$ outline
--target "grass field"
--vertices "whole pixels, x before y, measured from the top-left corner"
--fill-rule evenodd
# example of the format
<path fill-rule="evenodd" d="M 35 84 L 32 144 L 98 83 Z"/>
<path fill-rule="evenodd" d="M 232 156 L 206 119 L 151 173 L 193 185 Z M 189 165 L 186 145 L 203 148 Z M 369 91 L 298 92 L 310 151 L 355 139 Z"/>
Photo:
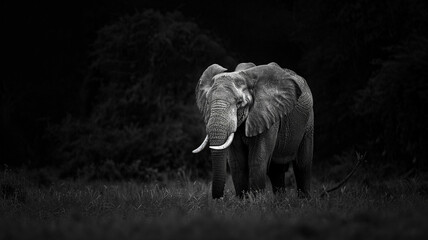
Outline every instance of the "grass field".
<path fill-rule="evenodd" d="M 416 179 L 394 180 L 365 184 L 353 182 L 324 198 L 320 198 L 315 191 L 311 200 L 297 199 L 294 189 L 275 196 L 269 191 L 246 195 L 244 199 L 235 198 L 229 178 L 227 185 L 225 197 L 219 200 L 211 200 L 209 196 L 209 184 L 202 181 L 179 180 L 165 184 L 145 184 L 133 182 L 119 182 L 115 183 L 59 181 L 49 186 L 42 187 L 19 175 L 4 171 L 0 180 L 0 239 L 189 239 L 380 239 L 428 239 L 428 183 Z M 314 189 L 321 189 L 321 183 L 315 181 Z"/>

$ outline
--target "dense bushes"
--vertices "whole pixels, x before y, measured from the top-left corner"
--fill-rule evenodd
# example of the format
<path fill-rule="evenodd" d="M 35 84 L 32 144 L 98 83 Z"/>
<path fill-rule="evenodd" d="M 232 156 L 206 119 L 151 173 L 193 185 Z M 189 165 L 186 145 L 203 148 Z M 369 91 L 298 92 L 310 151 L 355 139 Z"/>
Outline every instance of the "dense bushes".
<path fill-rule="evenodd" d="M 203 140 L 204 128 L 200 115 L 194 103 L 194 88 L 202 71 L 211 63 L 216 62 L 230 67 L 234 65 L 234 60 L 228 56 L 217 40 L 202 30 L 194 23 L 187 21 L 178 13 L 164 15 L 154 11 L 146 11 L 132 16 L 126 16 L 99 31 L 92 55 L 92 61 L 83 91 L 86 107 L 87 117 L 80 119 L 69 117 L 61 124 L 51 128 L 51 133 L 57 141 L 55 156 L 65 175 L 73 175 L 77 173 L 96 178 L 139 178 L 147 180 L 158 178 L 177 171 L 191 171 L 197 175 L 209 170 L 209 162 L 202 157 L 194 157 L 190 151 Z"/>

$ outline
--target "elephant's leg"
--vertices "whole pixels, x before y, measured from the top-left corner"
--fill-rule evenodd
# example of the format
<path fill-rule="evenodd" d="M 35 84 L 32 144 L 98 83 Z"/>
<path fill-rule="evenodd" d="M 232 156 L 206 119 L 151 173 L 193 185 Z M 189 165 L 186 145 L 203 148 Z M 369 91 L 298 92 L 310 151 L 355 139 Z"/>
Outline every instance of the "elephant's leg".
<path fill-rule="evenodd" d="M 265 188 L 266 180 L 267 168 L 272 156 L 275 147 L 277 135 L 278 128 L 279 124 L 274 124 L 270 129 L 252 138 L 249 145 L 249 155 L 248 159 L 249 167 L 249 186 L 251 190 L 260 190 Z"/>
<path fill-rule="evenodd" d="M 296 161 L 293 162 L 293 168 L 296 181 L 297 189 L 299 197 L 303 197 L 310 198 L 310 187 L 311 171 L 313 152 L 313 132 L 309 131 L 304 135 L 301 143 L 300 144 L 298 152 Z"/>
<path fill-rule="evenodd" d="M 232 144 L 230 148 L 229 157 L 229 165 L 236 194 L 237 196 L 242 197 L 243 193 L 247 192 L 249 189 L 249 181 L 248 172 L 249 174 L 248 165 L 248 147 L 243 144 L 241 140 L 236 139 Z"/>
<path fill-rule="evenodd" d="M 280 191 L 285 191 L 286 184 L 285 181 L 285 173 L 289 168 L 289 163 L 283 164 L 281 164 L 275 163 L 273 159 L 269 167 L 268 175 L 271 181 L 273 192 L 276 193 Z"/>

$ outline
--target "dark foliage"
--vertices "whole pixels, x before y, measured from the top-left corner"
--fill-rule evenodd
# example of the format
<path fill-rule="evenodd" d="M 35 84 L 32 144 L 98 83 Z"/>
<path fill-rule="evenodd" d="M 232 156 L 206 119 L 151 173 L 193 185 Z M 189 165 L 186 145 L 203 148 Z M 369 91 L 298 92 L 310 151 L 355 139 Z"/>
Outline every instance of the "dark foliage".
<path fill-rule="evenodd" d="M 64 120 L 62 124 L 52 127 L 51 132 L 58 142 L 55 153 L 56 163 L 61 166 L 67 176 L 79 173 L 95 178 L 141 178 L 145 180 L 156 179 L 174 171 L 202 171 L 201 174 L 209 169 L 208 161 L 193 156 L 191 151 L 203 138 L 204 127 L 194 101 L 194 86 L 202 71 L 213 62 L 234 66 L 233 60 L 212 36 L 202 30 L 195 24 L 185 20 L 180 13 L 170 13 L 163 15 L 155 11 L 147 11 L 130 16 L 121 17 L 117 22 L 103 28 L 99 31 L 92 55 L 93 59 L 86 82 L 85 93 L 89 116 L 82 119 L 70 117 Z"/>
<path fill-rule="evenodd" d="M 391 56 L 384 61 L 380 62 L 380 69 L 370 78 L 366 87 L 361 90 L 356 102 L 355 109 L 358 115 L 362 116 L 368 130 L 366 137 L 368 141 L 367 145 L 383 156 L 385 161 L 401 166 L 412 166 L 418 168 L 427 168 L 428 150 L 423 146 L 428 146 L 428 141 L 426 137 L 428 130 L 426 123 L 428 116 L 426 110 L 428 102 L 428 38 L 417 36 L 413 36 L 404 43 L 390 50 Z"/>
<path fill-rule="evenodd" d="M 294 70 L 307 79 L 314 95 L 315 123 L 315 165 L 327 163 L 329 172 L 337 175 L 353 164 L 354 151 L 367 152 L 367 160 L 375 166 L 376 174 L 381 171 L 401 174 L 428 169 L 427 131 L 427 89 L 428 5 L 424 0 L 339 1 L 277 1 L 262 3 L 227 1 L 190 4 L 186 1 L 131 1 L 121 4 L 109 1 L 102 5 L 91 4 L 68 9 L 58 7 L 56 12 L 47 12 L 44 5 L 38 3 L 33 7 L 24 8 L 19 18 L 11 17 L 8 10 L 4 18 L 9 42 L 5 45 L 11 52 L 8 62 L 13 64 L 14 68 L 5 67 L 11 73 L 0 82 L 1 137 L 5 144 L 0 152 L 8 165 L 53 166 L 61 168 L 65 176 L 85 175 L 94 178 L 165 178 L 172 173 L 191 171 L 193 175 L 204 176 L 210 169 L 206 153 L 194 157 L 190 151 L 199 144 L 205 133 L 202 119 L 195 106 L 194 88 L 202 71 L 210 64 L 218 63 L 232 70 L 238 62 L 251 61 L 258 65 L 274 61 L 283 66 Z M 152 7 L 164 12 L 142 10 Z M 177 12 L 166 13 L 177 9 L 188 18 Z"/>
<path fill-rule="evenodd" d="M 307 1 L 297 4 L 295 12 L 297 27 L 292 37 L 304 47 L 301 65 L 305 76 L 311 84 L 315 98 L 316 132 L 316 156 L 323 158 L 342 151 L 357 150 L 368 152 L 370 161 L 380 165 L 391 164 L 397 166 L 411 168 L 415 160 L 426 167 L 426 141 L 423 136 L 427 131 L 426 122 L 428 118 L 422 108 L 428 104 L 426 96 L 427 90 L 427 28 L 428 24 L 427 5 L 422 1 L 371 1 L 361 0 L 352 2 L 336 1 L 325 4 L 315 1 Z"/>

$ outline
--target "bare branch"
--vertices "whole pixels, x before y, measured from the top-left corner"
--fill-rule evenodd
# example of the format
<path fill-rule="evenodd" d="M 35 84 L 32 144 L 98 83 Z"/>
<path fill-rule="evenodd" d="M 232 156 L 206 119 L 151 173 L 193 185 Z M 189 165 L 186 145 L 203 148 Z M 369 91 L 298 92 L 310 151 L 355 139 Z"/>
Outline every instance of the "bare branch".
<path fill-rule="evenodd" d="M 350 173 L 341 181 L 333 187 L 326 190 L 324 188 L 323 191 L 320 195 L 320 197 L 324 197 L 324 196 L 328 195 L 328 193 L 332 192 L 340 188 L 341 187 L 349 180 L 359 167 L 363 161 L 365 157 L 366 153 L 363 154 L 363 155 L 357 152 L 356 153 L 357 162 L 356 164 Z"/>

